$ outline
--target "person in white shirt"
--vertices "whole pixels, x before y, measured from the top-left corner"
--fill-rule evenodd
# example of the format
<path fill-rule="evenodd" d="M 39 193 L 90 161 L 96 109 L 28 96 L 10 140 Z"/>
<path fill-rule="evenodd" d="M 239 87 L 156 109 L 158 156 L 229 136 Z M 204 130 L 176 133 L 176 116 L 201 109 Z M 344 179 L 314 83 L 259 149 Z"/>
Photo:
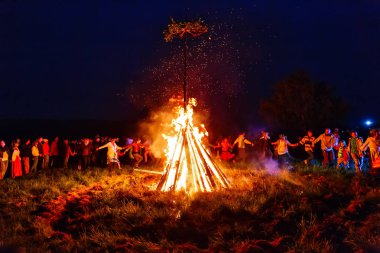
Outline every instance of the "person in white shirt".
<path fill-rule="evenodd" d="M 319 136 L 318 138 L 313 141 L 313 146 L 320 141 L 321 143 L 321 148 L 323 155 L 323 160 L 322 165 L 325 166 L 333 166 L 334 164 L 335 158 L 333 148 L 336 141 L 335 137 L 331 134 L 331 130 L 328 128 L 326 128 L 324 133 Z"/>
<path fill-rule="evenodd" d="M 118 152 L 116 151 L 124 149 L 123 147 L 119 147 L 116 143 L 116 139 L 114 138 L 104 145 L 97 148 L 96 150 L 101 150 L 99 149 L 107 148 L 107 163 L 110 169 L 112 168 L 114 164 L 118 164 L 117 165 L 120 170 L 120 163 L 118 159 Z"/>
<path fill-rule="evenodd" d="M 280 168 L 283 168 L 288 165 L 290 158 L 290 156 L 288 152 L 288 146 L 292 147 L 296 147 L 299 145 L 297 144 L 293 144 L 288 141 L 286 136 L 284 134 L 280 134 L 279 137 L 279 139 L 275 142 L 270 143 L 275 146 L 277 151 Z"/>
<path fill-rule="evenodd" d="M 238 152 L 236 160 L 245 162 L 246 160 L 246 144 L 253 146 L 253 143 L 246 139 L 245 134 L 244 132 L 240 134 L 234 142 L 233 145 L 233 147 L 237 145 L 238 149 Z"/>

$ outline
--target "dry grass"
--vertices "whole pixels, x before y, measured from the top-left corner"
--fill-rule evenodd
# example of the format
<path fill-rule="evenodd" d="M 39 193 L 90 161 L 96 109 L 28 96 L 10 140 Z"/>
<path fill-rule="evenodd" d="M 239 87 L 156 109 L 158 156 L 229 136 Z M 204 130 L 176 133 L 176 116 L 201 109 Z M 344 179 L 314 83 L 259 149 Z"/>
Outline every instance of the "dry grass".
<path fill-rule="evenodd" d="M 57 252 L 87 251 L 104 252 L 284 252 L 375 252 L 380 249 L 380 190 L 378 182 L 371 178 L 356 178 L 351 174 L 343 175 L 335 171 L 317 167 L 311 168 L 298 167 L 295 173 L 282 172 L 271 174 L 264 170 L 256 170 L 250 166 L 235 168 L 229 168 L 225 170 L 233 185 L 232 189 L 219 192 L 188 195 L 184 193 L 164 193 L 154 191 L 154 184 L 158 182 L 159 176 L 122 171 L 109 175 L 107 171 L 96 169 L 86 172 L 57 170 L 30 176 L 15 180 L 7 179 L 0 182 L 0 249 L 18 251 L 26 250 L 44 252 L 50 251 Z"/>

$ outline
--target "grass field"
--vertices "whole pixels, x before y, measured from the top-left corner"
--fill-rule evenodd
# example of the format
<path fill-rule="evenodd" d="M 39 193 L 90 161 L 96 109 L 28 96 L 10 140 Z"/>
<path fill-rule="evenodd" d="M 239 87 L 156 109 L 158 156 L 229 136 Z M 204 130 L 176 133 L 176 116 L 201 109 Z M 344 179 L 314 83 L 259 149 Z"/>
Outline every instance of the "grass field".
<path fill-rule="evenodd" d="M 44 172 L 14 180 L 6 179 L 0 182 L 0 251 L 23 252 L 27 251 L 46 252 L 80 252 L 84 251 L 101 252 L 380 252 L 380 191 L 379 182 L 368 176 L 358 178 L 349 173 L 343 174 L 331 169 L 298 167 L 294 173 L 277 171 L 269 173 L 265 170 L 257 170 L 251 166 L 224 169 L 232 184 L 232 188 L 221 192 L 189 194 L 182 193 L 164 193 L 155 191 L 154 187 L 160 176 L 123 170 L 109 174 L 107 170 L 93 169 L 85 172 L 57 170 Z"/>

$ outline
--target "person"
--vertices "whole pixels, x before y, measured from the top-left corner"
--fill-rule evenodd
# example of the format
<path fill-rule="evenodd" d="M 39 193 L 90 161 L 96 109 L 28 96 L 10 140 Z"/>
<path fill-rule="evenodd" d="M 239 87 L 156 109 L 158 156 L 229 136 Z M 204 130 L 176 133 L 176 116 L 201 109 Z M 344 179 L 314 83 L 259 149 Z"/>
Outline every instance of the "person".
<path fill-rule="evenodd" d="M 70 147 L 68 139 L 66 139 L 63 141 L 64 147 L 64 154 L 62 155 L 64 155 L 63 159 L 64 157 L 63 167 L 64 169 L 68 169 L 69 158 L 72 156 L 76 155 L 75 154 L 71 149 L 71 147 Z"/>
<path fill-rule="evenodd" d="M 245 162 L 246 160 L 246 144 L 253 146 L 253 143 L 246 139 L 245 134 L 245 132 L 242 132 L 237 138 L 234 142 L 232 146 L 234 147 L 236 144 L 238 148 L 237 159 L 238 161 L 242 161 Z"/>
<path fill-rule="evenodd" d="M 339 170 L 343 164 L 343 168 L 347 169 L 348 168 L 349 160 L 349 156 L 348 149 L 344 140 L 340 140 L 339 143 L 339 147 L 337 155 L 337 161 L 336 168 Z"/>
<path fill-rule="evenodd" d="M 258 160 L 261 161 L 272 158 L 273 154 L 271 150 L 270 149 L 270 143 L 271 145 L 269 133 L 265 131 L 261 131 L 261 136 L 257 142 L 256 145 L 258 153 Z"/>
<path fill-rule="evenodd" d="M 9 149 L 6 145 L 5 141 L 3 140 L 1 140 L 0 143 L 0 180 L 3 179 L 7 171 L 9 161 L 10 153 Z"/>
<path fill-rule="evenodd" d="M 334 160 L 335 160 L 333 148 L 335 141 L 335 137 L 331 134 L 331 130 L 328 128 L 326 128 L 324 133 L 319 136 L 318 138 L 313 141 L 312 147 L 314 147 L 314 145 L 320 141 L 321 143 L 321 148 L 323 155 L 323 160 L 322 165 L 325 166 L 331 166 L 334 164 Z"/>
<path fill-rule="evenodd" d="M 340 143 L 341 137 L 340 139 L 339 129 L 337 128 L 335 128 L 333 132 L 333 135 L 335 139 L 335 142 L 333 146 L 334 155 L 335 159 L 337 159 L 337 155 L 339 151 L 340 147 Z"/>
<path fill-rule="evenodd" d="M 41 169 L 42 169 L 43 163 L 43 137 L 38 137 L 37 140 L 37 146 L 39 153 L 38 170 Z"/>
<path fill-rule="evenodd" d="M 19 144 L 18 142 L 14 143 L 14 144 L 12 156 L 11 172 L 11 176 L 14 180 L 14 178 L 22 176 L 22 167 L 20 155 Z"/>
<path fill-rule="evenodd" d="M 102 147 L 100 136 L 96 135 L 94 140 L 92 144 L 93 149 L 92 156 L 92 165 L 96 167 L 97 166 L 102 167 L 102 164 L 101 159 L 103 159 L 103 156 L 100 155 L 100 152 L 97 151 L 97 147 L 98 149 L 101 145 Z"/>
<path fill-rule="evenodd" d="M 59 137 L 55 137 L 51 144 L 50 151 L 50 166 L 51 168 L 60 166 L 59 165 L 59 144 Z"/>
<path fill-rule="evenodd" d="M 361 146 L 360 148 L 362 152 L 364 152 L 369 148 L 370 163 L 370 167 L 373 168 L 376 160 L 380 159 L 380 150 L 379 132 L 375 129 L 371 129 L 369 135 L 369 136 L 366 140 Z"/>
<path fill-rule="evenodd" d="M 91 144 L 90 145 L 90 141 L 88 138 L 84 138 L 86 139 L 83 139 L 81 145 L 80 145 L 78 154 L 80 155 L 81 159 L 81 166 L 83 170 L 87 170 L 90 164 L 91 160 L 91 156 L 93 148 Z"/>
<path fill-rule="evenodd" d="M 32 148 L 31 143 L 29 138 L 21 147 L 20 150 L 20 152 L 22 163 L 24 167 L 24 172 L 25 174 L 29 174 L 30 170 L 30 157 L 32 156 L 31 149 Z"/>
<path fill-rule="evenodd" d="M 37 168 L 39 161 L 40 154 L 38 146 L 38 141 L 35 141 L 33 144 L 32 148 L 31 150 L 33 163 L 31 169 L 31 173 L 36 172 L 37 172 Z"/>
<path fill-rule="evenodd" d="M 299 145 L 297 144 L 293 144 L 288 141 L 286 136 L 284 134 L 280 134 L 279 137 L 279 138 L 276 142 L 272 142 L 271 144 L 277 146 L 278 158 L 280 168 L 288 167 L 289 162 L 290 160 L 290 156 L 288 150 L 288 146 L 292 147 L 296 147 Z"/>
<path fill-rule="evenodd" d="M 96 149 L 97 151 L 102 149 L 107 148 L 107 163 L 110 171 L 115 164 L 116 164 L 120 170 L 120 163 L 118 159 L 118 155 L 117 152 L 118 150 L 122 150 L 123 148 L 118 146 L 116 143 L 116 138 L 111 138 L 109 142 L 104 145 L 99 147 Z M 142 160 L 142 157 L 141 158 Z"/>
<path fill-rule="evenodd" d="M 357 132 L 355 131 L 351 131 L 349 140 L 348 145 L 348 150 L 351 157 L 354 162 L 355 168 L 355 170 L 358 175 L 362 173 L 361 172 L 363 161 L 363 151 L 359 148 L 362 146 L 363 142 L 361 137 L 358 137 Z"/>
<path fill-rule="evenodd" d="M 144 162 L 147 163 L 148 161 L 148 157 L 151 160 L 153 160 L 153 156 L 152 152 L 150 148 L 151 144 L 151 141 L 148 139 L 147 138 L 143 145 L 144 149 Z"/>
<path fill-rule="evenodd" d="M 134 165 L 133 166 L 134 168 L 138 168 L 140 163 L 143 159 L 142 155 L 140 153 L 143 146 L 141 143 L 141 139 L 137 138 L 136 138 L 132 144 L 130 146 L 132 153 L 133 158 L 135 161 Z"/>
<path fill-rule="evenodd" d="M 48 139 L 43 139 L 42 144 L 42 151 L 43 149 L 42 156 L 43 158 L 42 169 L 48 169 L 49 167 L 49 163 L 50 147 L 48 141 Z"/>
<path fill-rule="evenodd" d="M 228 140 L 228 138 L 223 138 L 223 139 L 219 145 L 220 145 L 221 152 L 220 155 L 220 159 L 223 161 L 228 161 L 233 160 L 233 159 L 235 156 L 235 154 L 231 153 L 232 146 Z M 218 147 L 217 147 L 215 148 L 220 148 Z"/>
<path fill-rule="evenodd" d="M 308 130 L 306 135 L 300 140 L 299 144 L 304 146 L 304 149 L 308 156 L 303 162 L 307 165 L 311 163 L 313 163 L 312 162 L 314 158 L 314 153 L 313 142 L 315 141 L 315 137 L 313 136 L 313 132 L 310 130 Z"/>

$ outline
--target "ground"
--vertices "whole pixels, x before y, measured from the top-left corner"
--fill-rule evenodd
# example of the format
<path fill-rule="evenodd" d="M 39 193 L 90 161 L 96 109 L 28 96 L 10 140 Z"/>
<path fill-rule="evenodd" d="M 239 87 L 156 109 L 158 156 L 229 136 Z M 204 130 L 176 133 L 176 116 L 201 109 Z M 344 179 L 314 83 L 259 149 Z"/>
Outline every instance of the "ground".
<path fill-rule="evenodd" d="M 6 179 L 0 182 L 0 249 L 5 252 L 35 251 L 44 252 L 50 251 L 57 252 L 87 251 L 104 252 L 375 252 L 380 250 L 380 192 L 379 181 L 369 176 L 356 177 L 351 173 L 343 173 L 319 167 L 308 168 L 298 165 L 295 172 L 258 170 L 252 165 L 224 169 L 232 184 L 231 189 L 218 192 L 193 194 L 156 192 L 154 188 L 160 177 L 159 175 L 135 172 L 125 169 L 109 174 L 107 170 L 96 168 L 83 172 L 58 169 L 39 173 L 14 180 Z"/>

